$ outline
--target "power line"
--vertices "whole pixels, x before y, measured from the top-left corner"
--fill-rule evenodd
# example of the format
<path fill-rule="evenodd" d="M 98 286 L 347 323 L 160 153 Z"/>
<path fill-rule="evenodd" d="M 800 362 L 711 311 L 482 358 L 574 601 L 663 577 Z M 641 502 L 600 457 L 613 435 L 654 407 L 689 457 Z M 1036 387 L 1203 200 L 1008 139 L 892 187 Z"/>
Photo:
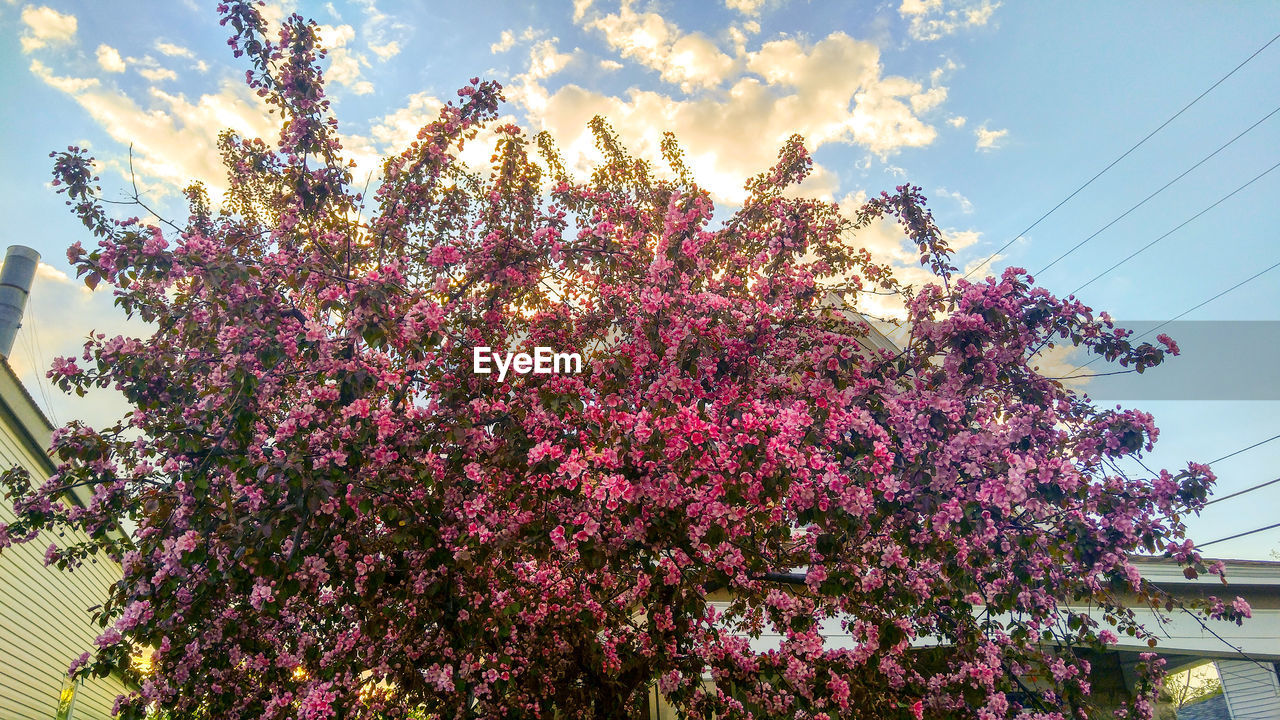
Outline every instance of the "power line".
<path fill-rule="evenodd" d="M 1174 233 L 1248 187 L 1280 166 L 1280 162 L 1277 163 L 1189 218 L 1165 233 L 1145 245 L 1092 278 L 1071 292 L 1072 296 L 1094 282 L 1108 274 L 1151 247 L 1165 239 Z"/>
<path fill-rule="evenodd" d="M 1133 338 L 1131 343 L 1143 338 L 1195 311 L 1275 269 L 1280 266 L 1280 261 L 1264 269 L 1188 309 Z M 1074 368 L 1062 377 L 1071 378 L 1072 374 L 1093 364 L 1103 358 L 1099 354 L 1088 362 Z"/>
<path fill-rule="evenodd" d="M 1276 440 L 1280 438 L 1280 434 L 1278 434 L 1222 456 L 1213 460 L 1205 464 L 1211 466 L 1222 461 L 1239 455 Z M 1280 477 L 1275 479 L 1252 486 L 1225 496 L 1214 499 L 1204 504 L 1206 507 L 1213 504 L 1240 496 L 1269 486 L 1280 482 Z"/>
<path fill-rule="evenodd" d="M 1280 527 L 1280 523 L 1276 523 L 1271 525 L 1244 532 L 1207 542 L 1198 544 L 1196 548 L 1197 550 L 1207 546 L 1255 534 Z"/>
<path fill-rule="evenodd" d="M 36 367 L 36 381 L 41 388 L 41 392 L 44 396 L 50 418 L 56 427 L 62 426 L 53 408 L 52 397 L 55 393 L 46 373 L 50 366 L 45 363 L 45 357 L 40 340 L 41 331 L 38 318 L 40 313 L 36 311 L 35 305 L 33 302 L 29 312 L 31 319 L 31 329 L 30 338 L 33 343 L 39 363 Z"/>
<path fill-rule="evenodd" d="M 1277 34 L 1230 71 L 1219 79 L 1173 115 L 1114 160 L 1022 231 L 1017 234 L 989 256 L 980 264 L 972 269 L 963 276 L 964 279 L 988 264 L 998 255 L 1056 211 L 1152 137 L 1252 60 L 1278 39 L 1280 39 L 1280 34 Z"/>
<path fill-rule="evenodd" d="M 40 409 L 55 427 L 60 425 L 54 412 L 52 400 L 53 389 L 45 375 L 48 367 L 44 362 L 44 355 L 39 342 L 39 331 L 37 305 L 35 299 L 29 299 L 24 318 L 29 321 L 21 325 L 15 337 L 15 342 L 24 351 L 32 369 L 35 392 L 32 399 L 38 396 L 43 402 L 44 407 Z"/>
<path fill-rule="evenodd" d="M 45 386 L 45 380 L 42 375 L 42 361 L 38 359 L 31 337 L 33 332 L 21 327 L 16 338 L 21 335 L 21 346 L 32 369 L 36 395 L 43 401 L 44 407 L 40 409 L 51 419 L 53 418 L 52 403 Z"/>
<path fill-rule="evenodd" d="M 1124 218 L 1144 205 L 1152 199 L 1234 143 L 1246 134 L 1280 111 L 1280 105 L 1276 108 L 1222 145 L 1176 176 L 1094 232 L 1060 255 L 1036 273 L 1037 277 Z"/>
<path fill-rule="evenodd" d="M 1243 453 L 1250 450 L 1273 441 L 1280 438 L 1280 434 L 1278 434 L 1249 446 L 1225 455 L 1207 463 L 1207 465 L 1211 465 Z"/>
<path fill-rule="evenodd" d="M 1225 496 L 1211 500 L 1205 504 L 1206 507 L 1210 505 L 1258 490 L 1276 483 L 1280 483 L 1280 477 L 1269 481 L 1265 482 Z"/>

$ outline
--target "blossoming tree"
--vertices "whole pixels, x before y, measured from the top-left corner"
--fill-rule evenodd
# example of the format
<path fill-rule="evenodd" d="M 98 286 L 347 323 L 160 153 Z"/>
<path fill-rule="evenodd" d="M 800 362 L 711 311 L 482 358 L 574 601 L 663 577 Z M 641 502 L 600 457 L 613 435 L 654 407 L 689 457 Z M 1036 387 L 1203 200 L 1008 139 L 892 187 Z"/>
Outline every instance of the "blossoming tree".
<path fill-rule="evenodd" d="M 1142 637 L 1124 598 L 1163 602 L 1141 582 L 1128 553 L 1160 550 L 1204 573 L 1180 520 L 1203 504 L 1212 477 L 1204 466 L 1132 479 L 1116 463 L 1149 449 L 1158 432 L 1144 412 L 1100 409 L 1030 365 L 1047 342 L 1067 342 L 1143 370 L 1175 347 L 1139 346 L 1077 301 L 1054 297 L 1016 268 L 974 284 L 953 278 L 948 246 L 911 186 L 872 200 L 847 219 L 833 205 L 784 194 L 811 166 L 798 137 L 783 146 L 775 167 L 749 181 L 744 206 L 713 228 L 713 205 L 667 136 L 663 173 L 628 155 L 601 119 L 593 125 L 604 160 L 587 181 L 570 175 L 549 139 L 495 124 L 501 88 L 473 79 L 403 153 L 388 159 L 371 198 L 355 190 L 324 92 L 314 25 L 294 15 L 274 39 L 251 2 L 220 5 L 235 51 L 252 65 L 246 79 L 281 114 L 281 136 L 273 143 L 227 134 L 220 141 L 230 188 L 217 206 L 193 185 L 189 218 L 178 228 L 112 219 L 103 207 L 88 156 L 74 148 L 56 155 L 55 180 L 98 243 L 68 253 L 88 285 L 110 284 L 121 309 L 155 328 L 150 338 L 90 336 L 81 359 L 60 358 L 50 374 L 65 391 L 119 388 L 133 410 L 111 428 L 71 424 L 55 433 L 59 472 L 37 489 L 16 470 L 6 477 L 20 520 L 0 532 L 0 548 L 45 530 L 82 529 L 88 541 L 50 547 L 49 561 L 70 570 L 99 554 L 120 561 L 124 573 L 98 612 L 105 631 L 71 674 L 131 673 L 130 657 L 148 647 L 153 669 L 117 707 L 126 719 L 159 707 L 188 718 L 625 717 L 655 691 L 692 718 L 1007 717 L 1025 707 L 1043 718 L 1081 717 L 1088 706 L 1088 660 L 1124 632 Z M 857 230 L 896 216 L 938 281 L 911 293 L 857 245 Z M 581 374 L 474 374 L 472 349 L 521 345 L 571 349 L 587 356 Z M 903 292 L 912 330 L 900 349 L 875 349 L 852 309 L 865 292 Z M 498 136 L 491 168 L 466 168 L 458 151 L 482 129 Z M 1116 627 L 1066 611 L 1067 604 L 1101 607 Z M 1248 609 L 1215 603 L 1205 612 L 1235 620 Z M 63 502 L 82 487 L 88 502 Z"/>

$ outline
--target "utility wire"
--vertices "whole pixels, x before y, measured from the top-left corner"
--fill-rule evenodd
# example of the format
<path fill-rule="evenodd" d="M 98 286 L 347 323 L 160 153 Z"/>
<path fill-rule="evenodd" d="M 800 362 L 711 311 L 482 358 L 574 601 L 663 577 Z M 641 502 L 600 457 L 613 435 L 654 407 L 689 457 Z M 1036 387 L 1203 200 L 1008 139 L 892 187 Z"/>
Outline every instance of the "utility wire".
<path fill-rule="evenodd" d="M 1184 605 L 1179 608 L 1195 620 L 1205 632 L 1209 633 L 1245 660 L 1253 664 L 1265 672 L 1270 673 L 1276 670 L 1274 663 L 1264 663 L 1252 657 L 1240 647 L 1229 642 L 1217 632 L 1199 615 L 1193 612 Z M 1236 680 L 1244 680 L 1246 684 L 1252 684 L 1260 682 L 1247 677 L 1237 677 Z M 1219 683 L 1225 683 L 1224 679 L 1219 675 Z"/>
<path fill-rule="evenodd" d="M 1273 664 L 1260 662 L 1245 652 L 1243 648 L 1231 643 L 1212 628 L 1201 615 L 1191 611 L 1185 604 L 1177 602 L 1178 609 L 1192 618 L 1204 630 L 1245 660 L 1252 663 L 1261 669 L 1269 673 L 1274 670 Z M 1160 618 L 1157 613 L 1157 620 L 1159 624 L 1159 629 L 1166 638 L 1171 638 L 1166 628 L 1171 618 L 1167 620 Z M 1143 579 L 1145 583 L 1167 596 L 1173 596 L 1172 592 L 1165 589 L 1148 580 Z M 1246 677 L 1237 678 L 1247 684 L 1259 682 L 1252 678 Z"/>
<path fill-rule="evenodd" d="M 1237 497 L 1275 484 L 1280 482 L 1280 478 L 1276 478 L 1269 481 L 1261 483 L 1207 502 L 1205 506 Z M 1197 548 L 1247 536 L 1280 527 L 1280 522 L 1268 526 L 1230 536 L 1205 543 L 1199 544 Z M 1210 465 L 1238 455 L 1273 441 L 1280 438 L 1279 434 L 1218 458 L 1206 464 Z"/>
<path fill-rule="evenodd" d="M 51 388 L 47 388 L 48 380 L 44 376 L 43 356 L 37 353 L 33 340 L 35 333 L 33 329 L 22 327 L 15 337 L 15 342 L 20 337 L 22 341 L 21 345 L 32 369 L 36 395 L 43 401 L 42 411 L 55 427 L 59 426 L 53 411 L 53 405 L 51 397 Z"/>
<path fill-rule="evenodd" d="M 1227 495 L 1213 499 L 1205 504 L 1206 507 L 1213 504 L 1240 496 L 1269 486 L 1280 482 L 1280 477 L 1275 479 L 1255 485 Z M 1278 434 L 1215 459 L 1205 464 L 1211 466 L 1222 461 L 1239 455 L 1276 440 L 1280 438 L 1280 434 Z"/>
<path fill-rule="evenodd" d="M 1271 525 L 1240 533 L 1208 542 L 1198 544 L 1196 548 L 1197 550 L 1207 546 L 1255 534 L 1280 527 L 1280 523 L 1276 523 Z"/>
<path fill-rule="evenodd" d="M 1152 137 L 1252 60 L 1278 39 L 1280 39 L 1280 34 L 1277 34 L 1230 71 L 1215 82 L 1190 102 L 1114 160 L 1057 204 L 987 257 L 983 262 L 966 273 L 962 278 L 967 279 L 970 275 L 987 265 L 998 255 L 1056 211 Z"/>
<path fill-rule="evenodd" d="M 1207 465 L 1211 465 L 1243 453 L 1278 439 L 1280 439 L 1280 434 L 1278 434 L 1249 446 L 1225 455 L 1207 463 Z"/>
<path fill-rule="evenodd" d="M 46 358 L 40 340 L 41 330 L 33 314 L 32 339 L 35 345 L 36 355 L 40 362 L 36 369 L 36 377 L 46 395 L 46 403 L 48 407 L 49 416 L 56 428 L 62 426 L 53 407 L 52 398 L 56 393 L 47 375 L 48 370 L 52 364 L 46 364 Z"/>
<path fill-rule="evenodd" d="M 1206 507 L 1210 505 L 1258 490 L 1276 483 L 1280 483 L 1280 477 L 1270 481 L 1253 486 L 1245 489 L 1210 501 L 1204 504 Z"/>
<path fill-rule="evenodd" d="M 1165 239 L 1183 227 L 1189 224 L 1273 171 L 1280 167 L 1280 162 L 1277 163 L 1189 218 L 1106 269 L 1075 289 L 1071 294 L 1073 295 L 1108 274 L 1151 247 Z"/>
<path fill-rule="evenodd" d="M 1205 300 L 1175 316 L 1144 332 L 1133 338 L 1132 342 L 1143 338 L 1195 311 L 1275 269 L 1280 266 L 1280 261 L 1247 278 Z M 1072 373 L 1085 368 L 1103 358 L 1099 355 L 1082 365 L 1076 367 L 1067 373 L 1064 378 L 1073 377 Z"/>
<path fill-rule="evenodd" d="M 1144 205 L 1152 199 L 1234 143 L 1246 134 L 1271 117 L 1280 112 L 1280 105 L 1242 131 L 1159 188 L 1088 236 L 1077 243 L 1038 271 L 1036 275 L 1040 275 L 1108 229 Z"/>

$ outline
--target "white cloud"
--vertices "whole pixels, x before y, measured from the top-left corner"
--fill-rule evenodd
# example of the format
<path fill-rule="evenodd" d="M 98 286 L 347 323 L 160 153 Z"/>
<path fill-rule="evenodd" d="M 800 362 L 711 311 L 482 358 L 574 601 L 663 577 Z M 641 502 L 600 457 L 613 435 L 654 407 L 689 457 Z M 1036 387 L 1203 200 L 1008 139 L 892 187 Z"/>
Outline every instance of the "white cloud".
<path fill-rule="evenodd" d="M 934 87 L 926 91 L 912 95 L 910 98 L 910 103 L 913 110 L 917 113 L 922 113 L 932 109 L 944 102 L 947 97 L 948 91 L 946 87 Z"/>
<path fill-rule="evenodd" d="M 43 262 L 39 262 L 37 266 L 36 277 L 43 281 L 49 281 L 61 284 L 70 283 L 70 278 L 66 273 L 53 266 Z"/>
<path fill-rule="evenodd" d="M 940 11 L 944 0 L 903 0 L 899 8 L 899 14 L 905 17 L 925 15 Z"/>
<path fill-rule="evenodd" d="M 682 33 L 679 27 L 653 12 L 637 13 L 631 9 L 630 3 L 624 3 L 618 13 L 598 17 L 586 24 L 585 28 L 599 30 L 604 34 L 606 42 L 623 56 L 659 72 L 663 80 L 678 85 L 686 92 L 694 88 L 706 88 L 719 86 L 736 68 L 735 60 L 719 50 L 711 39 L 700 33 Z"/>
<path fill-rule="evenodd" d="M 125 72 L 127 66 L 120 54 L 115 48 L 105 44 L 100 44 L 97 49 L 96 54 L 97 61 L 100 67 L 105 71 L 115 73 Z"/>
<path fill-rule="evenodd" d="M 138 70 L 139 74 L 151 82 L 160 82 L 168 80 L 177 80 L 177 74 L 173 71 L 169 69 L 160 67 L 144 68 Z"/>
<path fill-rule="evenodd" d="M 883 157 L 903 147 L 929 145 L 937 131 L 914 115 L 910 99 L 925 92 L 919 82 L 882 76 L 878 47 L 836 32 L 814 45 L 792 38 L 771 41 L 743 58 L 726 91 L 701 91 L 684 100 L 634 87 L 621 96 L 612 96 L 570 84 L 551 91 L 531 75 L 517 76 L 509 96 L 523 107 L 537 130 L 549 130 L 561 146 L 568 162 L 578 171 L 586 171 L 597 156 L 587 123 L 595 114 L 605 115 L 632 151 L 664 168 L 658 147 L 661 130 L 673 130 L 685 148 L 688 163 L 701 183 L 721 200 L 738 203 L 744 198 L 743 181 L 775 163 L 777 150 L 793 132 L 803 134 L 811 151 L 830 143 L 858 144 Z M 831 194 L 822 171 L 816 168 L 809 184 L 818 195 Z"/>
<path fill-rule="evenodd" d="M 80 78 L 56 76 L 51 69 L 38 60 L 33 59 L 29 67 L 31 72 L 47 84 L 65 93 L 74 94 L 99 85 L 99 80 L 95 78 Z"/>
<path fill-rule="evenodd" d="M 782 193 L 782 197 L 799 198 L 812 198 L 827 202 L 835 202 L 835 194 L 838 190 L 840 182 L 837 174 L 820 164 L 814 163 L 808 176 L 800 184 L 787 187 Z"/>
<path fill-rule="evenodd" d="M 508 51 L 514 46 L 516 39 L 514 33 L 510 29 L 502 31 L 498 42 L 491 44 L 490 49 L 491 53 L 496 54 Z"/>
<path fill-rule="evenodd" d="M 573 0 L 573 22 L 577 23 L 581 21 L 592 4 L 594 0 Z"/>
<path fill-rule="evenodd" d="M 920 41 L 933 41 L 967 28 L 985 26 L 1001 3 L 990 0 L 908 0 L 902 0 L 898 13 L 908 21 L 908 32 L 913 39 Z"/>
<path fill-rule="evenodd" d="M 882 218 L 849 236 L 854 247 L 867 248 L 875 262 L 887 264 L 892 268 L 894 275 L 900 282 L 917 287 L 938 281 L 930 270 L 919 263 L 920 248 L 908 239 L 900 224 L 894 218 Z M 876 317 L 904 318 L 906 313 L 900 296 L 863 295 L 858 300 L 859 309 Z M 943 236 L 954 252 L 973 246 L 981 239 L 981 233 L 973 230 L 944 229 Z M 846 214 L 853 208 L 845 207 Z"/>
<path fill-rule="evenodd" d="M 343 159 L 355 165 L 349 168 L 353 181 L 353 185 L 358 189 L 363 189 L 367 180 L 372 182 L 374 178 L 380 177 L 381 162 L 388 153 L 382 151 L 369 137 L 361 135 L 344 133 L 339 131 L 336 136 L 341 145 Z"/>
<path fill-rule="evenodd" d="M 963 12 L 966 26 L 983 26 L 987 24 L 996 9 L 1000 6 L 999 2 L 993 3 L 984 1 L 979 5 L 968 9 Z"/>
<path fill-rule="evenodd" d="M 26 53 L 55 44 L 66 44 L 72 40 L 77 30 L 77 18 L 71 14 L 63 14 L 49 7 L 26 5 L 21 12 L 21 19 L 27 29 L 20 38 L 21 50 Z"/>
<path fill-rule="evenodd" d="M 736 57 L 741 57 L 746 54 L 747 50 L 748 35 L 744 30 L 736 26 L 730 26 L 727 31 L 729 39 L 732 45 L 734 53 Z"/>
<path fill-rule="evenodd" d="M 976 143 L 975 149 L 980 150 L 990 150 L 1000 148 L 1000 142 L 1007 136 L 1009 131 L 1006 129 L 997 129 L 999 130 L 988 129 L 985 124 L 975 129 Z"/>
<path fill-rule="evenodd" d="M 170 94 L 152 86 L 147 93 L 145 105 L 120 91 L 102 88 L 96 78 L 59 77 L 37 61 L 32 64 L 31 71 L 45 83 L 73 97 L 106 134 L 121 144 L 133 146 L 134 168 L 143 184 L 158 192 L 180 189 L 195 180 L 204 181 L 216 198 L 226 186 L 225 173 L 217 147 L 218 135 L 229 127 L 242 135 L 273 140 L 279 131 L 278 120 L 270 115 L 263 101 L 241 84 L 229 81 L 213 94 L 204 94 L 192 101 L 182 94 Z M 128 174 L 124 162 L 118 158 L 104 158 L 107 165 Z"/>
<path fill-rule="evenodd" d="M 937 85 L 954 71 L 958 69 L 959 65 L 949 58 L 942 65 L 934 69 L 930 74 L 930 80 L 932 85 Z"/>
<path fill-rule="evenodd" d="M 356 96 L 372 93 L 374 89 L 372 83 L 362 78 L 362 66 L 369 66 L 368 60 L 361 54 L 352 52 L 348 46 L 355 39 L 355 30 L 350 24 L 336 25 L 319 25 L 318 30 L 321 43 L 327 50 L 330 63 L 325 75 L 327 80 L 349 88 Z"/>
<path fill-rule="evenodd" d="M 620 69 L 623 67 L 622 63 L 612 60 L 604 59 L 599 61 L 599 65 L 602 70 L 613 72 Z"/>
<path fill-rule="evenodd" d="M 939 187 L 935 192 L 935 194 L 943 197 L 947 197 L 955 201 L 959 206 L 963 214 L 970 214 L 974 211 L 974 207 L 971 201 L 961 193 L 956 191 L 951 191 L 943 187 Z"/>
<path fill-rule="evenodd" d="M 404 106 L 394 112 L 384 116 L 372 124 L 370 133 L 373 139 L 386 154 L 397 153 L 405 149 L 417 136 L 420 129 L 436 119 L 444 103 L 427 92 L 421 92 L 409 96 Z"/>
<path fill-rule="evenodd" d="M 729 9 L 734 10 L 746 16 L 755 16 L 759 14 L 761 8 L 764 4 L 765 0 L 724 0 L 725 6 Z"/>
<path fill-rule="evenodd" d="M 952 116 L 945 121 L 954 128 L 961 128 L 966 124 L 967 118 L 964 116 Z"/>
<path fill-rule="evenodd" d="M 267 25 L 268 36 L 274 41 L 278 35 L 285 19 L 297 9 L 297 0 L 267 0 L 258 9 Z"/>
<path fill-rule="evenodd" d="M 934 128 L 915 117 L 901 99 L 912 95 L 918 86 L 902 78 L 889 77 L 871 85 L 863 92 L 856 94 L 853 112 L 847 124 L 847 129 L 855 142 L 865 146 L 874 153 L 883 157 L 902 147 L 923 147 L 932 143 L 938 133 Z"/>
<path fill-rule="evenodd" d="M 1031 358 L 1032 367 L 1045 377 L 1056 378 L 1069 378 L 1063 380 L 1063 384 L 1078 391 L 1086 391 L 1093 378 L 1091 369 L 1079 367 L 1083 364 L 1090 362 L 1089 352 L 1084 348 L 1068 343 L 1058 342 L 1044 348 Z"/>
<path fill-rule="evenodd" d="M 860 190 L 848 193 L 836 202 L 845 216 L 850 216 L 865 204 L 868 198 L 866 190 Z"/>
<path fill-rule="evenodd" d="M 572 58 L 572 55 L 558 52 L 556 45 L 558 38 L 540 41 L 530 49 L 528 75 L 532 79 L 544 79 L 562 70 Z"/>
<path fill-rule="evenodd" d="M 402 107 L 372 122 L 368 136 L 352 135 L 340 135 L 345 157 L 357 163 L 352 175 L 360 182 L 368 175 L 378 173 L 382 157 L 401 153 L 416 139 L 421 128 L 438 119 L 440 111 L 445 105 L 442 101 L 425 91 L 407 97 Z M 497 144 L 496 128 L 506 124 L 518 124 L 518 119 L 511 115 L 503 115 L 482 129 L 475 138 L 469 139 L 459 157 L 473 168 L 482 169 L 488 166 Z"/>
<path fill-rule="evenodd" d="M 400 43 L 393 40 L 381 45 L 370 42 L 368 46 L 370 51 L 374 53 L 380 61 L 384 62 L 398 54 L 401 50 Z"/>
<path fill-rule="evenodd" d="M 402 42 L 411 27 L 396 20 L 379 9 L 373 0 L 352 0 L 363 8 L 364 20 L 361 26 L 361 35 L 366 39 L 368 50 L 376 56 L 380 62 L 385 62 L 399 53 L 402 49 Z"/>
<path fill-rule="evenodd" d="M 155 49 L 167 56 L 194 59 L 195 55 L 193 51 L 185 47 L 164 41 L 157 41 L 154 45 Z"/>

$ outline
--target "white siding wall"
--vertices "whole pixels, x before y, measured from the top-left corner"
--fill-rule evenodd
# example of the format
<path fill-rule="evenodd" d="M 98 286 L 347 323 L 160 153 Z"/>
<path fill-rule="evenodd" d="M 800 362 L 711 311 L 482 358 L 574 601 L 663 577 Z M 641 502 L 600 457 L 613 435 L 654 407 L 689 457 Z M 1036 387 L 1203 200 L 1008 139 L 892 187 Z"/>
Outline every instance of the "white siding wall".
<path fill-rule="evenodd" d="M 1233 720 L 1280 720 L 1280 688 L 1274 667 L 1271 663 L 1242 660 L 1223 660 L 1216 663 L 1226 698 Z"/>
<path fill-rule="evenodd" d="M 89 608 L 102 602 L 112 581 L 119 576 L 119 567 L 105 559 L 69 574 L 44 565 L 44 553 L 51 541 L 42 537 L 27 544 L 13 546 L 0 553 L 0 720 L 49 720 L 54 717 L 69 665 L 82 653 L 90 650 L 101 629 L 92 622 Z M 35 483 L 43 482 L 47 467 L 37 456 L 9 413 L 0 411 L 0 470 L 20 464 L 30 472 Z M 114 678 L 87 681 L 78 692 L 74 708 L 74 720 L 108 720 L 116 696 L 124 692 L 123 685 Z M 12 506 L 0 496 L 0 522 L 13 522 Z M 58 538 L 61 545 L 74 538 Z"/>

